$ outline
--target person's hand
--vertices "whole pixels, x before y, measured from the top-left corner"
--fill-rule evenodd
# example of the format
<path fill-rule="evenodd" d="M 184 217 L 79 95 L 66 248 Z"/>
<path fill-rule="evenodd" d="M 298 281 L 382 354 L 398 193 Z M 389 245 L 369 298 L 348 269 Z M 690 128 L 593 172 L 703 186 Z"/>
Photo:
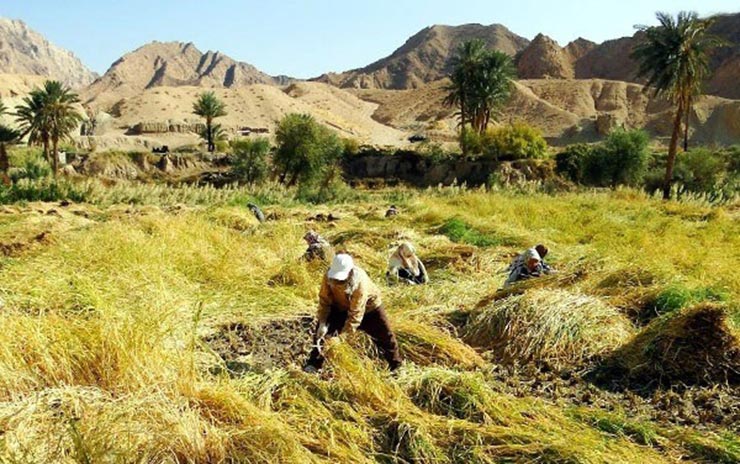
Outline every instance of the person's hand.
<path fill-rule="evenodd" d="M 317 341 L 322 339 L 325 338 L 328 332 L 328 324 L 324 323 L 322 323 L 318 326 L 316 334 Z"/>

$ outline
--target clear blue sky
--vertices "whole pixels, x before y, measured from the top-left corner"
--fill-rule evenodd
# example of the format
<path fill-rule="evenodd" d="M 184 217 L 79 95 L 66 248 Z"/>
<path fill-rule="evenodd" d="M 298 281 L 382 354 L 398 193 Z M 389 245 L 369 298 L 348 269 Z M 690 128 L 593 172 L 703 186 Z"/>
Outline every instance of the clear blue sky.
<path fill-rule="evenodd" d="M 23 20 L 56 44 L 71 50 L 92 70 L 102 73 L 123 54 L 153 40 L 193 42 L 201 51 L 218 50 L 240 61 L 246 61 L 271 74 L 284 74 L 302 78 L 313 77 L 327 71 L 341 71 L 366 65 L 389 54 L 410 36 L 425 27 L 433 24 L 502 23 L 514 32 L 530 39 L 541 31 L 563 44 L 580 36 L 597 42 L 632 34 L 634 24 L 653 24 L 655 11 L 696 10 L 702 15 L 740 11 L 738 0 L 563 0 L 555 2 L 528 0 L 368 0 L 361 1 L 344 0 L 241 0 L 0 0 L 0 16 Z"/>

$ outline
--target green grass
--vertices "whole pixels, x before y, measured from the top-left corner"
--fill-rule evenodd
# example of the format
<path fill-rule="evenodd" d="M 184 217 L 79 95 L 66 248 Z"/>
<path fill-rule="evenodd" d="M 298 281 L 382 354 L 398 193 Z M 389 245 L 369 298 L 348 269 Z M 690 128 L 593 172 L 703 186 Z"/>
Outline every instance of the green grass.
<path fill-rule="evenodd" d="M 587 407 L 580 415 L 535 397 L 517 397 L 493 390 L 485 371 L 500 360 L 489 350 L 474 351 L 448 323 L 450 313 L 474 310 L 482 300 L 523 322 L 511 335 L 508 355 L 524 363 L 534 353 L 572 366 L 622 345 L 625 334 L 634 330 L 621 308 L 644 293 L 660 294 L 679 281 L 686 289 L 717 289 L 730 303 L 740 297 L 740 278 L 729 250 L 740 248 L 736 207 L 712 208 L 702 203 L 664 203 L 632 191 L 552 195 L 454 190 L 379 192 L 360 202 L 313 206 L 296 203 L 293 193 L 278 187 L 215 189 L 122 183 L 109 187 L 90 182 L 87 202 L 63 207 L 54 202 L 5 205 L 0 216 L 0 241 L 11 246 L 0 267 L 0 430 L 0 460 L 11 462 L 491 462 L 597 463 L 674 462 L 678 452 L 697 462 L 729 461 L 737 456 L 737 434 L 702 431 L 613 418 L 585 419 L 605 412 Z M 329 343 L 326 374 L 313 377 L 300 372 L 301 358 L 234 376 L 218 368 L 226 363 L 205 340 L 227 323 L 264 327 L 314 313 L 321 267 L 301 262 L 302 236 L 311 227 L 349 251 L 379 284 L 409 366 L 396 377 L 389 376 L 362 334 L 346 343 Z M 541 242 L 548 245 L 559 275 L 539 281 L 523 295 L 494 295 L 506 276 L 502 272 L 518 250 Z M 398 240 L 413 240 L 422 259 L 428 258 L 431 284 L 420 287 L 388 287 L 383 283 L 386 261 Z M 302 341 L 306 334 L 275 335 L 265 328 L 254 342 L 274 346 Z M 259 225 L 243 204 L 255 198 L 280 220 Z M 341 216 L 334 225 L 306 221 L 317 211 Z M 390 198 L 402 204 L 402 214 L 390 221 L 383 217 Z M 584 303 L 575 324 L 567 317 L 568 297 Z M 233 353 L 236 360 L 249 366 L 254 360 L 249 353 Z M 531 319 L 541 308 L 547 320 Z"/>

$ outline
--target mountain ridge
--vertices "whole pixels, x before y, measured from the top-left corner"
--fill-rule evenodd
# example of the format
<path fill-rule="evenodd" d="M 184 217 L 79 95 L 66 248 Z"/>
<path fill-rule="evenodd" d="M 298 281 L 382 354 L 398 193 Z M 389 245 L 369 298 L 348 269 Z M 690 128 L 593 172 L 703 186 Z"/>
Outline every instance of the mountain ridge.
<path fill-rule="evenodd" d="M 80 88 L 92 82 L 98 75 L 88 69 L 74 53 L 52 43 L 41 34 L 30 27 L 22 20 L 0 17 L 0 73 L 22 75 L 39 75 L 59 80 L 65 84 L 75 88 Z"/>

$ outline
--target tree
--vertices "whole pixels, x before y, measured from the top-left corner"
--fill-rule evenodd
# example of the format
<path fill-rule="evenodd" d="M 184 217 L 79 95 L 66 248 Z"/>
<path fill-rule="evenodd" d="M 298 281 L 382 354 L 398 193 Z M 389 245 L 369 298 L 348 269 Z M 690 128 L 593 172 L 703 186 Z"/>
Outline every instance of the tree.
<path fill-rule="evenodd" d="M 280 181 L 292 186 L 299 182 L 311 180 L 315 178 L 340 158 L 343 151 L 343 145 L 337 136 L 327 128 L 319 124 L 310 114 L 287 114 L 278 124 L 276 132 L 277 149 L 273 161 L 280 172 Z"/>
<path fill-rule="evenodd" d="M 515 73 L 513 62 L 509 56 L 501 52 L 493 50 L 486 50 L 483 40 L 477 39 L 462 44 L 453 60 L 453 70 L 450 76 L 451 83 L 446 89 L 448 93 L 444 103 L 449 106 L 458 106 L 461 130 L 465 130 L 468 124 L 480 135 L 483 135 L 496 112 L 509 98 Z"/>
<path fill-rule="evenodd" d="M 701 85 L 709 70 L 708 63 L 708 52 L 722 42 L 707 32 L 712 20 L 701 20 L 695 12 L 680 12 L 675 19 L 667 13 L 658 12 L 656 16 L 659 22 L 659 26 L 636 26 L 640 31 L 644 32 L 644 39 L 634 47 L 631 57 L 639 63 L 638 76 L 647 77 L 647 87 L 653 88 L 654 96 L 666 96 L 675 106 L 675 113 L 663 186 L 663 199 L 669 199 L 677 151 L 678 140 L 681 134 L 682 122 L 688 131 L 688 119 L 693 103 L 701 94 Z"/>
<path fill-rule="evenodd" d="M 214 119 L 223 116 L 227 114 L 224 103 L 219 100 L 213 91 L 200 93 L 197 100 L 193 105 L 193 113 L 206 119 L 206 128 L 202 136 L 207 141 L 209 153 L 215 151 L 215 128 L 213 124 Z"/>
<path fill-rule="evenodd" d="M 464 130 L 470 112 L 468 103 L 471 98 L 471 92 L 476 76 L 476 72 L 486 52 L 485 42 L 479 39 L 474 39 L 463 43 L 459 47 L 457 53 L 452 60 L 452 64 L 453 70 L 450 76 L 451 83 L 446 88 L 448 94 L 444 101 L 447 106 L 458 106 L 460 109 L 457 114 L 460 119 L 460 125 Z"/>
<path fill-rule="evenodd" d="M 17 131 L 0 123 L 0 181 L 7 185 L 10 181 L 8 174 L 10 165 L 6 146 L 8 144 L 17 142 L 20 137 L 20 133 Z M 0 100 L 0 117 L 6 112 L 6 108 Z"/>
<path fill-rule="evenodd" d="M 52 166 L 49 150 L 50 142 L 49 125 L 47 121 L 47 116 L 44 110 L 44 93 L 39 89 L 34 89 L 30 93 L 23 101 L 21 105 L 16 106 L 16 120 L 19 125 L 21 131 L 22 137 L 27 137 L 28 145 L 42 145 L 44 159 Z"/>
<path fill-rule="evenodd" d="M 58 171 L 58 145 L 60 141 L 69 138 L 70 135 L 83 119 L 83 116 L 74 108 L 74 104 L 79 103 L 79 99 L 77 95 L 57 81 L 46 81 L 44 88 L 46 96 L 46 104 L 45 108 L 50 126 L 49 133 L 52 148 L 53 162 L 53 170 L 55 177 Z"/>
<path fill-rule="evenodd" d="M 262 181 L 267 175 L 268 171 L 268 162 L 267 158 L 270 152 L 271 147 L 268 138 L 260 137 L 255 139 L 248 139 L 236 140 L 231 143 L 233 154 L 232 172 L 239 180 L 248 183 L 254 183 Z"/>
<path fill-rule="evenodd" d="M 28 135 L 30 144 L 39 143 L 43 145 L 45 157 L 53 167 L 53 173 L 55 177 L 58 170 L 58 143 L 68 137 L 84 117 L 75 109 L 74 105 L 80 102 L 77 95 L 58 81 L 46 81 L 42 89 L 35 89 L 24 99 L 22 104 L 16 107 L 16 114 L 23 136 Z"/>

